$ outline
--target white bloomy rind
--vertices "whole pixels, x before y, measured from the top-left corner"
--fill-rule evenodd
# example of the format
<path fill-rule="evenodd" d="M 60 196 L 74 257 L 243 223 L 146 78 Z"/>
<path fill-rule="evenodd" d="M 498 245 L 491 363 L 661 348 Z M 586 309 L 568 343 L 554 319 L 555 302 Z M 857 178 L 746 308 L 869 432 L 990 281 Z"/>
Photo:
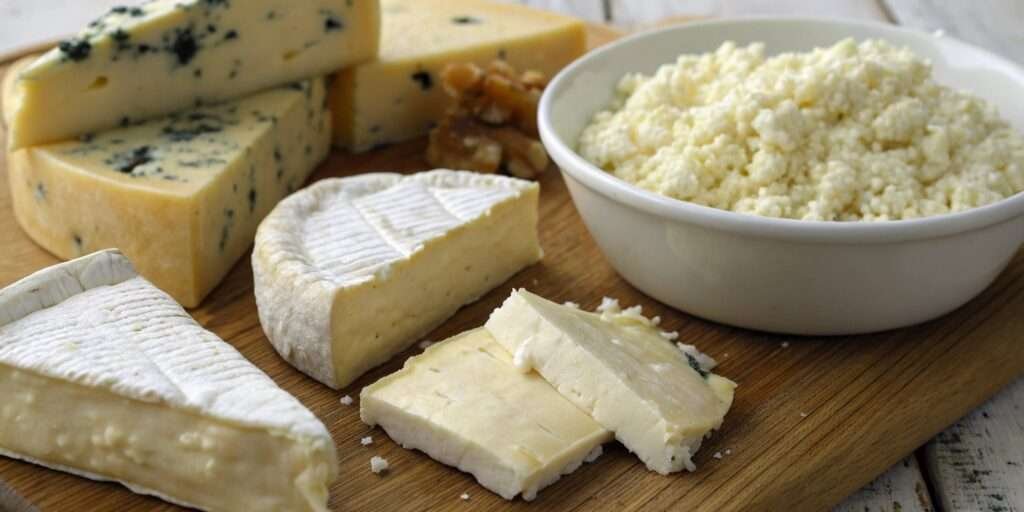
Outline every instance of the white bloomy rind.
<path fill-rule="evenodd" d="M 116 250 L 106 250 L 42 270 L 0 290 L 0 396 L 0 453 L 95 479 L 118 481 L 136 491 L 201 508 L 245 507 L 261 511 L 277 506 L 302 510 L 326 510 L 327 485 L 337 474 L 336 452 L 327 429 L 310 411 L 216 335 L 202 328 L 170 297 L 136 274 L 130 262 Z M 252 502 L 242 490 L 255 481 L 261 488 Z M 182 478 L 200 478 L 187 486 Z"/>
<path fill-rule="evenodd" d="M 524 290 L 516 290 L 489 318 L 485 327 L 505 349 L 516 355 L 517 368 L 521 371 L 535 370 L 567 399 L 590 415 L 634 453 L 652 470 L 662 474 L 696 469 L 692 459 L 703 439 L 720 426 L 732 402 L 735 384 L 728 379 L 706 372 L 713 362 L 692 348 L 678 348 L 664 337 L 654 321 L 642 316 L 639 306 L 622 310 L 616 300 L 606 299 L 596 314 L 551 302 Z"/>
<path fill-rule="evenodd" d="M 295 367 L 327 385 L 338 389 L 412 344 L 457 311 L 542 256 L 537 237 L 538 184 L 514 178 L 448 170 L 437 170 L 408 176 L 386 173 L 324 180 L 282 201 L 258 228 L 252 259 L 257 307 L 263 329 L 276 350 Z"/>

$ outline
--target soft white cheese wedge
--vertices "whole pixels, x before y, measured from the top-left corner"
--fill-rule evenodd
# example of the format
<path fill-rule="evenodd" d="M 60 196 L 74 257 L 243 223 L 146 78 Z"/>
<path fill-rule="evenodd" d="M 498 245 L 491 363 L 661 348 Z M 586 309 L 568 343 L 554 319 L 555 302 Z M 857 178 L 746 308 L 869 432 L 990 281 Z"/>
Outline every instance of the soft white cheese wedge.
<path fill-rule="evenodd" d="M 532 500 L 538 491 L 600 455 L 601 445 L 613 438 L 610 433 L 553 389 L 545 380 L 535 373 L 520 373 L 513 367 L 509 354 L 482 328 L 466 332 L 430 347 L 423 354 L 409 359 L 401 370 L 363 389 L 360 403 L 362 420 L 372 426 L 381 425 L 389 436 L 404 447 L 421 450 L 436 460 L 474 475 L 481 485 L 509 500 L 520 494 L 527 500 Z"/>
<path fill-rule="evenodd" d="M 321 421 L 229 345 L 198 325 L 174 300 L 136 274 L 128 260 L 117 251 L 104 251 L 42 270 L 0 291 L 0 446 L 0 454 L 98 480 L 117 481 L 138 492 L 199 509 L 223 511 L 326 511 L 329 484 L 337 475 L 335 445 Z"/>
<path fill-rule="evenodd" d="M 314 76 L 320 76 L 376 56 L 380 24 L 378 0 L 155 0 L 129 7 L 115 7 L 72 38 L 61 43 L 21 72 L 10 130 L 10 143 L 13 149 L 64 140 L 208 104 L 225 101 Z"/>
<path fill-rule="evenodd" d="M 416 341 L 457 311 L 541 257 L 537 234 L 538 184 L 500 176 L 441 170 L 406 176 L 382 173 L 322 181 L 283 200 L 258 228 L 252 260 L 257 308 L 265 333 L 278 352 L 298 369 L 329 386 L 339 389 Z"/>
<path fill-rule="evenodd" d="M 489 319 L 485 327 L 503 347 L 513 355 L 516 366 L 522 371 L 536 370 L 564 396 L 589 414 L 634 453 L 652 470 L 662 474 L 695 468 L 691 459 L 705 437 L 720 426 L 732 402 L 735 384 L 726 378 L 709 373 L 693 349 L 681 350 L 634 308 L 623 311 L 608 307 L 603 314 L 591 313 L 549 301 L 524 290 L 516 290 Z"/>

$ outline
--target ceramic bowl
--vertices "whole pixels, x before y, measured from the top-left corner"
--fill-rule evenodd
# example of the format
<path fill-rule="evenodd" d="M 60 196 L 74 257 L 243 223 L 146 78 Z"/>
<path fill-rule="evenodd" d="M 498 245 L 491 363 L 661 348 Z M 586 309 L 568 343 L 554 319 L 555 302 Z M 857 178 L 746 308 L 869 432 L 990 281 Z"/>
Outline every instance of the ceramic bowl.
<path fill-rule="evenodd" d="M 770 54 L 829 46 L 844 38 L 877 38 L 908 47 L 932 61 L 936 80 L 946 85 L 972 92 L 992 103 L 1020 131 L 1024 126 L 1024 71 L 1009 61 L 953 39 L 887 25 L 822 19 L 763 18 L 695 23 L 632 36 L 591 52 L 562 71 L 548 86 L 539 108 L 539 125 L 544 144 L 559 167 L 585 224 L 611 264 L 625 279 L 651 297 L 691 314 L 726 324 L 766 331 L 807 335 L 835 335 L 872 332 L 920 323 L 947 313 L 979 294 L 999 275 L 1024 242 L 1024 194 L 969 211 L 914 220 L 879 222 L 826 222 L 765 218 L 720 210 L 668 198 L 631 185 L 586 162 L 575 150 L 579 135 L 595 113 L 607 107 L 620 78 L 628 72 L 651 73 L 680 54 L 709 52 L 728 39 L 741 44 L 762 41 Z"/>

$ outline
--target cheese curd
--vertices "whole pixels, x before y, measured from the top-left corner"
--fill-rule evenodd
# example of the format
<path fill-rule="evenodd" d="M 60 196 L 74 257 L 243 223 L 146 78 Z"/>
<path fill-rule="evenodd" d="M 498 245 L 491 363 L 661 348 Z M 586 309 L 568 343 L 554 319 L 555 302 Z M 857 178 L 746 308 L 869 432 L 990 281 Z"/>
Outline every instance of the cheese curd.
<path fill-rule="evenodd" d="M 763 216 L 808 220 L 871 221 L 908 219 L 960 211 L 992 203 L 1024 190 L 1024 139 L 983 100 L 935 83 L 929 62 L 908 50 L 875 40 L 857 43 L 849 38 L 827 48 L 766 58 L 763 43 L 740 47 L 729 41 L 713 53 L 680 56 L 675 63 L 662 66 L 652 77 L 633 73 L 622 78 L 611 108 L 596 115 L 580 137 L 579 153 L 590 162 L 635 185 L 670 197 L 712 207 Z"/>

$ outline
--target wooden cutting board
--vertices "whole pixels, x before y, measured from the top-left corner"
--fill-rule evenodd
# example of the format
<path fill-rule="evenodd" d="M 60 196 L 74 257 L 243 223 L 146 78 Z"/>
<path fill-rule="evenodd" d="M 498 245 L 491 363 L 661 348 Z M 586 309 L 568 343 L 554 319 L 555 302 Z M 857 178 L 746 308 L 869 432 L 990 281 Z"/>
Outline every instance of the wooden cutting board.
<path fill-rule="evenodd" d="M 633 289 L 610 268 L 580 220 L 558 171 L 551 169 L 541 179 L 540 231 L 546 257 L 457 314 L 427 339 L 439 340 L 482 324 L 514 287 L 524 287 L 557 301 L 573 300 L 592 310 L 605 295 L 619 298 L 625 305 L 642 304 L 647 315 L 661 315 L 664 325 L 722 362 L 718 372 L 739 382 L 735 403 L 722 428 L 697 455 L 698 472 L 663 477 L 648 471 L 617 443 L 609 445 L 604 456 L 542 491 L 536 502 L 507 502 L 476 485 L 473 478 L 392 443 L 380 429 L 368 429 L 358 419 L 358 405 L 339 405 L 341 395 L 358 396 L 360 388 L 400 368 L 406 358 L 419 352 L 415 347 L 363 377 L 339 393 L 310 380 L 280 359 L 264 336 L 257 320 L 248 258 L 243 259 L 201 307 L 191 312 L 197 320 L 233 345 L 311 409 L 330 429 L 338 448 L 342 475 L 332 487 L 331 504 L 334 510 L 422 511 L 427 510 L 820 510 L 838 503 L 1024 372 L 1024 257 L 1020 254 L 988 290 L 955 313 L 920 326 L 868 336 L 824 338 L 802 338 L 771 335 L 710 323 L 664 306 Z M 0 507 L 23 511 L 26 502 L 44 511 L 168 511 L 181 509 L 156 499 L 137 495 L 116 484 L 95 482 L 0 457 Z M 17 226 L 11 210 L 5 173 L 0 163 L 0 287 L 58 261 L 32 243 Z M 379 171 L 413 172 L 426 169 L 421 140 L 362 155 L 333 154 L 312 179 Z M 382 477 L 370 473 L 369 460 L 375 454 L 389 459 L 392 470 Z M 613 39 L 617 33 L 597 26 L 592 31 L 593 45 Z M 372 434 L 375 443 L 364 448 L 358 440 Z"/>

